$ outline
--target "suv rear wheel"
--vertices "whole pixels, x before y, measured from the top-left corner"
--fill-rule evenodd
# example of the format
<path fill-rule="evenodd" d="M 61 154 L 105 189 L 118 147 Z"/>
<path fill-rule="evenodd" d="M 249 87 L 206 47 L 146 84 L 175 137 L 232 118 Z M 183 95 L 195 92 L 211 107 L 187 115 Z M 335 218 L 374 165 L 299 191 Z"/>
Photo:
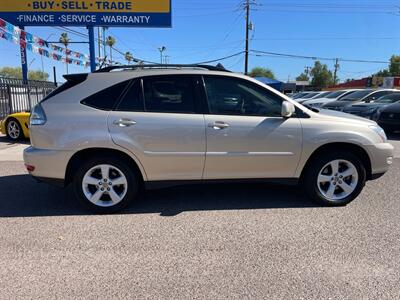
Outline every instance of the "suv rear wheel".
<path fill-rule="evenodd" d="M 366 179 L 366 170 L 362 163 L 356 156 L 351 153 L 339 152 L 334 153 L 326 153 L 318 157 L 312 161 L 305 175 L 304 181 L 306 191 L 311 198 L 325 205 L 332 206 L 339 206 L 348 204 L 358 196 L 364 187 Z"/>
<path fill-rule="evenodd" d="M 114 213 L 124 208 L 134 200 L 138 193 L 139 183 L 138 177 L 134 171 L 129 168 L 125 162 L 117 158 L 111 157 L 93 158 L 84 164 L 78 171 L 74 181 L 75 193 L 78 199 L 87 207 L 99 213 Z"/>

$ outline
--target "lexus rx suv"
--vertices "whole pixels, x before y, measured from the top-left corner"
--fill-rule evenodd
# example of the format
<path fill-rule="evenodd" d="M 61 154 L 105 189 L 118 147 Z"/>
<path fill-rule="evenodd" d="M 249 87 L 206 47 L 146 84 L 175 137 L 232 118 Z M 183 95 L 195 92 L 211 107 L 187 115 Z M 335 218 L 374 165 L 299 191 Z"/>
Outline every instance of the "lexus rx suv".
<path fill-rule="evenodd" d="M 24 151 L 25 164 L 29 173 L 41 181 L 48 181 L 65 186 L 73 184 L 77 199 L 97 212 L 108 213 L 120 210 L 135 200 L 142 188 L 157 188 L 180 184 L 230 180 L 235 182 L 270 181 L 301 185 L 312 199 L 329 206 L 345 205 L 357 197 L 367 181 L 384 175 L 392 162 L 393 148 L 387 141 L 384 131 L 373 121 L 338 112 L 310 110 L 264 84 L 249 77 L 209 66 L 183 65 L 143 66 L 110 67 L 88 74 L 67 75 L 65 83 L 33 108 L 30 121 L 31 146 Z"/>

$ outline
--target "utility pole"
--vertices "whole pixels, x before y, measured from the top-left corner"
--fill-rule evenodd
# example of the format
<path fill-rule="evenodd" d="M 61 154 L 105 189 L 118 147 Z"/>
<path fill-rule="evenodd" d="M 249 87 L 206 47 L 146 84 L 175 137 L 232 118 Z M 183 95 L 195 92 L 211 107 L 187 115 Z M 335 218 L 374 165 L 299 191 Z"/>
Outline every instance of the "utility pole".
<path fill-rule="evenodd" d="M 163 64 L 163 52 L 167 50 L 165 46 L 161 46 L 163 47 L 159 47 L 158 49 L 160 53 L 160 64 Z"/>
<path fill-rule="evenodd" d="M 312 68 L 311 66 L 306 66 L 305 69 L 305 71 L 304 71 L 307 76 L 309 76 L 310 72 Z"/>
<path fill-rule="evenodd" d="M 247 75 L 248 75 L 248 64 L 249 46 L 249 28 L 250 24 L 249 20 L 250 10 L 250 0 L 245 0 L 246 2 L 245 6 L 246 12 L 246 32 L 245 51 L 245 67 L 244 74 Z"/>
<path fill-rule="evenodd" d="M 340 66 L 339 63 L 339 59 L 337 58 L 335 59 L 334 72 L 334 79 L 333 77 L 334 85 L 338 84 L 337 83 L 337 72 Z"/>

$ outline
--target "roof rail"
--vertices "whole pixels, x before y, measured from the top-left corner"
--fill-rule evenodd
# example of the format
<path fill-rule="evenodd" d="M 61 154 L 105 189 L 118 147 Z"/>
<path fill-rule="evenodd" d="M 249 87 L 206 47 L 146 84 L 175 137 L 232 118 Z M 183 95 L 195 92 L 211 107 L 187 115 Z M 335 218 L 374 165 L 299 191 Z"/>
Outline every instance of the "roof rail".
<path fill-rule="evenodd" d="M 94 71 L 94 73 L 105 73 L 120 69 L 129 69 L 133 70 L 138 69 L 166 69 L 170 68 L 181 69 L 185 68 L 198 69 L 204 69 L 212 71 L 222 71 L 231 72 L 220 66 L 216 66 L 197 64 L 145 64 L 143 65 L 126 65 L 110 66 L 102 68 L 98 70 Z"/>

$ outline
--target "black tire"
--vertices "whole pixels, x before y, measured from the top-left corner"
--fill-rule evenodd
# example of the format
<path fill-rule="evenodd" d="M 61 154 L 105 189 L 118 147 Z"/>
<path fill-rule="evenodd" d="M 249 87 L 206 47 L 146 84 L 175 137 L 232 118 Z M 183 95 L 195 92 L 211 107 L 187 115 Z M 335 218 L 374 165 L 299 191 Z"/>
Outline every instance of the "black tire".
<path fill-rule="evenodd" d="M 314 158 L 309 164 L 302 180 L 303 186 L 307 194 L 315 201 L 326 206 L 344 206 L 352 201 L 361 193 L 366 181 L 366 170 L 364 165 L 357 157 L 357 156 L 349 152 L 337 152 L 333 153 L 324 153 Z M 330 200 L 322 194 L 319 187 L 318 178 L 320 171 L 330 162 L 335 160 L 345 160 L 353 164 L 357 171 L 358 175 L 358 181 L 353 192 L 343 199 L 337 200 Z M 328 184 L 332 184 L 330 181 Z"/>
<path fill-rule="evenodd" d="M 18 120 L 14 118 L 9 118 L 6 122 L 5 126 L 6 134 L 9 140 L 14 141 L 18 141 L 24 138 L 23 128 L 22 127 Z M 16 124 L 14 125 L 17 126 L 19 132 L 18 136 L 14 136 L 16 135 L 10 133 L 8 128 L 10 123 Z"/>
<path fill-rule="evenodd" d="M 127 163 L 123 160 L 115 157 L 107 156 L 103 156 L 95 158 L 86 161 L 79 167 L 74 177 L 74 182 L 73 182 L 75 194 L 79 201 L 87 208 L 94 212 L 103 214 L 114 213 L 123 209 L 132 203 L 136 199 L 139 189 L 140 178 L 135 170 L 131 169 Z M 93 168 L 101 164 L 106 164 L 118 169 L 118 171 L 122 172 L 126 179 L 127 183 L 127 187 L 125 195 L 120 202 L 114 205 L 105 207 L 94 204 L 86 197 L 83 188 L 83 180 L 86 173 Z M 114 189 L 115 185 L 108 187 Z M 89 188 L 96 188 L 94 185 Z M 101 182 L 101 175 L 99 179 Z M 106 195 L 102 197 L 109 197 Z"/>

